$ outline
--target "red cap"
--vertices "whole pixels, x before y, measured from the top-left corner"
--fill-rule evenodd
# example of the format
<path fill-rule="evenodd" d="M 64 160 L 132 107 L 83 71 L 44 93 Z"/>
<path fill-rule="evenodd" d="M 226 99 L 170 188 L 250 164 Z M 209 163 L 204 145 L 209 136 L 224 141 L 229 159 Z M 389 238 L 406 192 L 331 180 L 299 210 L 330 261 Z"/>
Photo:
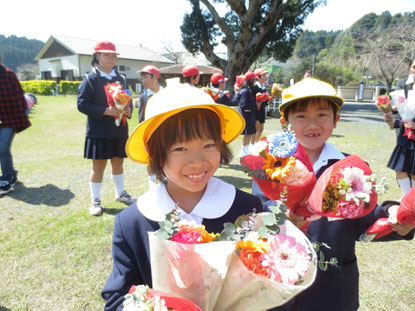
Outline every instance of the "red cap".
<path fill-rule="evenodd" d="M 228 80 L 228 78 L 226 78 L 220 73 L 215 73 L 211 76 L 211 80 L 210 78 L 212 84 L 219 84 L 220 82 L 224 82 Z"/>
<path fill-rule="evenodd" d="M 236 79 L 235 86 L 239 88 L 241 87 L 243 83 L 245 78 L 244 75 L 239 75 L 241 76 L 236 76 Z"/>
<path fill-rule="evenodd" d="M 258 76 L 262 75 L 266 73 L 268 73 L 268 71 L 262 68 L 257 68 L 259 69 L 256 69 L 254 73 Z"/>
<path fill-rule="evenodd" d="M 116 48 L 114 44 L 110 42 L 106 41 L 102 41 L 102 42 L 97 43 L 94 48 L 95 52 L 104 53 L 110 53 L 119 55 L 120 54 L 116 52 Z"/>
<path fill-rule="evenodd" d="M 158 77 L 156 78 L 160 78 L 160 74 L 158 69 L 155 67 L 151 65 L 148 65 L 143 68 L 140 70 L 136 72 L 139 73 L 143 73 L 143 72 L 155 75 L 156 76 Z"/>
<path fill-rule="evenodd" d="M 200 72 L 198 68 L 194 65 L 187 65 L 182 69 L 182 73 L 184 77 L 192 77 L 197 75 L 201 73 Z"/>
<path fill-rule="evenodd" d="M 245 73 L 244 76 L 244 78 L 245 76 L 244 81 L 246 81 L 257 78 L 257 74 L 253 73 L 255 72 L 249 71 Z"/>

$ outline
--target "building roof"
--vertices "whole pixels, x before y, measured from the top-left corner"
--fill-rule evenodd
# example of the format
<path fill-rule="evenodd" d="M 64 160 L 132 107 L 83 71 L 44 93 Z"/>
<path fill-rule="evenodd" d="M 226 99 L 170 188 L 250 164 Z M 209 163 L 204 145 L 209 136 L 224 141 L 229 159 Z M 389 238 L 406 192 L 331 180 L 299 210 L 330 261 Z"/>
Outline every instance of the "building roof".
<path fill-rule="evenodd" d="M 48 49 L 55 41 L 70 51 L 74 54 L 83 55 L 92 55 L 94 52 L 94 47 L 98 41 L 96 40 L 85 39 L 69 37 L 64 36 L 52 35 L 47 41 L 44 46 L 34 59 L 37 60 L 41 59 Z M 114 43 L 116 46 L 117 52 L 120 53 L 119 58 L 122 59 L 128 59 L 173 64 L 174 62 L 167 58 L 161 55 L 146 48 L 137 46 L 126 45 Z"/>
<path fill-rule="evenodd" d="M 181 75 L 182 73 L 182 68 L 189 64 L 176 64 L 178 65 L 173 65 L 165 67 L 159 69 L 160 74 L 177 74 Z M 222 70 L 217 68 L 205 65 L 200 65 L 196 64 L 196 65 L 201 73 L 204 74 L 222 73 Z"/>

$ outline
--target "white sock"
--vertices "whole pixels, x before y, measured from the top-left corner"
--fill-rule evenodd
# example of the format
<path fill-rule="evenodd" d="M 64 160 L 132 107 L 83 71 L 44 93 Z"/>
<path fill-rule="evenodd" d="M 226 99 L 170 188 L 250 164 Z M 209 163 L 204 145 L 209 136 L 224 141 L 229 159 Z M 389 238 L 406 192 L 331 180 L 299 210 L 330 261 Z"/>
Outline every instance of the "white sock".
<path fill-rule="evenodd" d="M 411 190 L 411 185 L 410 180 L 409 178 L 406 178 L 402 179 L 397 179 L 397 181 L 402 191 L 403 195 L 404 195 L 409 192 L 410 188 Z"/>
<path fill-rule="evenodd" d="M 90 182 L 89 185 L 90 183 L 91 198 L 92 200 L 96 199 L 100 199 L 100 191 L 102 183 L 96 183 Z"/>
<path fill-rule="evenodd" d="M 124 175 L 122 174 L 118 174 L 120 175 L 111 175 L 116 189 L 117 194 L 120 195 L 124 192 Z"/>

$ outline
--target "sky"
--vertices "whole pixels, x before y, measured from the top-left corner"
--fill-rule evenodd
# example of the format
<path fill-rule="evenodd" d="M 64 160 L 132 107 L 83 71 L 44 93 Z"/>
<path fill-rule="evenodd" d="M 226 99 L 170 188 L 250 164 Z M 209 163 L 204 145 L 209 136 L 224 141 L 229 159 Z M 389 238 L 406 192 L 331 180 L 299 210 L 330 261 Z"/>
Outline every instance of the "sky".
<path fill-rule="evenodd" d="M 37 39 L 45 42 L 53 34 L 58 35 L 88 39 L 99 41 L 106 40 L 120 44 L 141 45 L 155 51 L 161 52 L 164 46 L 169 46 L 182 51 L 180 26 L 182 22 L 184 13 L 192 11 L 188 0 L 75 0 L 68 1 L 46 0 L 10 0 L 2 4 L 2 15 L 0 19 L 0 34 L 7 36 L 11 35 L 24 36 L 30 39 Z M 309 15 L 304 25 L 304 29 L 315 31 L 320 30 L 343 30 L 349 27 L 362 16 L 371 12 L 379 14 L 388 9 L 392 14 L 415 11 L 415 0 L 327 0 L 327 5 L 316 9 L 313 13 Z"/>

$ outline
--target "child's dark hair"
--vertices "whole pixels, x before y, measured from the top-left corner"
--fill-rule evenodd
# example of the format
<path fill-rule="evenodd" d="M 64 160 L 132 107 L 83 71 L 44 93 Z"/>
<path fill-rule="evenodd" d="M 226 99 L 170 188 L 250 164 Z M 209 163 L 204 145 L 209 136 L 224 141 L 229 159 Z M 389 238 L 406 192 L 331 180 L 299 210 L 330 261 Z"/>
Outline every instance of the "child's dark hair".
<path fill-rule="evenodd" d="M 242 89 L 247 88 L 251 89 L 254 85 L 256 81 L 255 79 L 249 79 L 251 80 L 244 81 L 240 88 Z"/>
<path fill-rule="evenodd" d="M 221 122 L 219 116 L 214 112 L 209 109 L 189 109 L 172 116 L 164 121 L 151 136 L 148 142 L 149 164 L 148 170 L 149 174 L 155 175 L 159 181 L 163 181 L 166 177 L 162 169 L 166 163 L 168 151 L 174 143 L 184 141 L 189 141 L 194 139 L 203 138 L 213 139 L 217 147 L 221 154 L 221 164 L 229 164 L 232 158 L 232 153 L 227 145 L 223 140 Z"/>
<path fill-rule="evenodd" d="M 191 84 L 191 80 L 196 78 L 197 76 L 196 74 L 195 76 L 187 77 L 183 77 L 183 79 L 184 83 L 188 83 Z"/>
<path fill-rule="evenodd" d="M 410 69 L 412 65 L 415 61 L 415 57 L 410 59 L 409 60 L 409 66 L 408 66 Z"/>
<path fill-rule="evenodd" d="M 92 67 L 96 67 L 99 63 L 98 58 L 98 54 L 100 53 L 96 52 L 95 52 L 92 57 L 92 59 L 91 63 Z"/>
<path fill-rule="evenodd" d="M 308 98 L 300 100 L 288 106 L 284 111 L 284 116 L 285 120 L 289 121 L 289 114 L 292 112 L 299 112 L 306 111 L 308 105 L 311 104 L 316 104 L 319 102 L 323 102 L 327 104 L 328 106 L 333 112 L 334 121 L 336 120 L 337 112 L 337 105 L 328 99 L 323 97 L 310 97 L 312 98 Z"/>

